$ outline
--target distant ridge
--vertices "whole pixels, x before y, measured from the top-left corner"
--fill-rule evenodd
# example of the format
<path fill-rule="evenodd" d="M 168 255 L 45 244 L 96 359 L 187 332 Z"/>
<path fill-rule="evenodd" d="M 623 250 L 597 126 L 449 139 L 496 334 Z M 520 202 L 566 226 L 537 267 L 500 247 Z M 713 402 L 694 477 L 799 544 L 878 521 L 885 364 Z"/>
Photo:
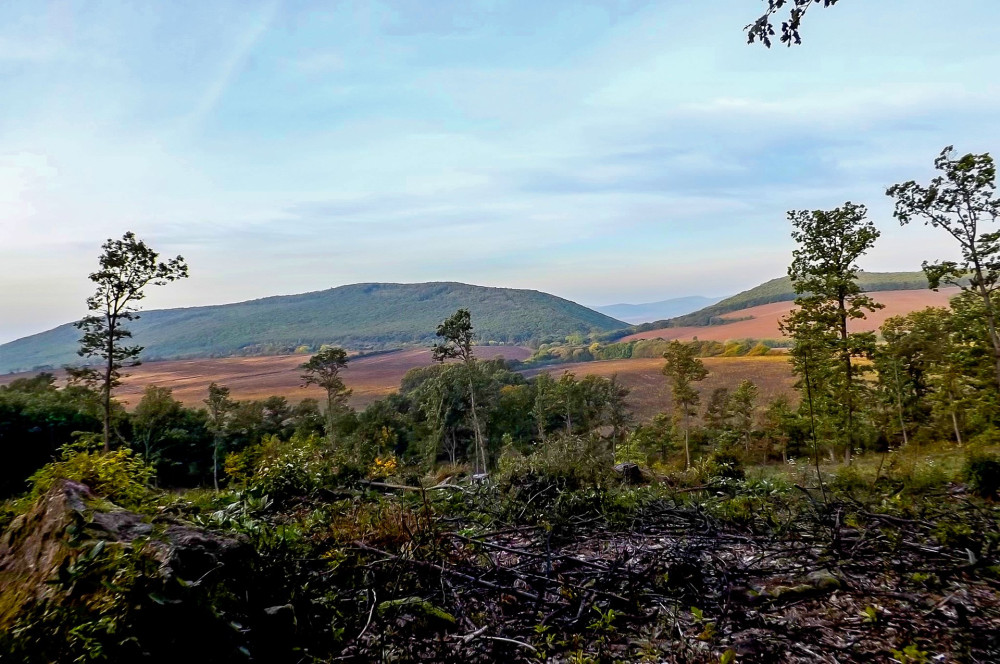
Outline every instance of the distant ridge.
<path fill-rule="evenodd" d="M 269 297 L 240 303 L 142 312 L 140 319 L 129 326 L 134 334 L 134 342 L 145 347 L 144 360 L 276 354 L 334 344 L 357 350 L 374 350 L 413 345 L 426 345 L 434 339 L 437 324 L 460 307 L 469 308 L 480 343 L 533 344 L 560 339 L 570 334 L 604 332 L 627 327 L 626 323 L 570 301 L 540 291 L 477 286 L 451 282 L 411 284 L 371 283 L 349 285 L 305 294 Z M 58 367 L 81 362 L 76 353 L 80 332 L 70 323 L 47 331 L 0 345 L 0 373 Z"/>
<path fill-rule="evenodd" d="M 650 323 L 634 326 L 632 332 L 642 332 L 670 327 L 707 326 L 711 325 L 724 324 L 723 315 L 765 304 L 795 300 L 796 294 L 788 276 L 770 280 L 764 283 L 691 313 Z M 896 290 L 916 290 L 929 288 L 924 272 L 861 272 L 857 282 L 863 291 L 874 292 Z"/>
<path fill-rule="evenodd" d="M 687 296 L 654 302 L 637 304 L 617 304 L 591 307 L 596 311 L 629 323 L 636 324 L 666 319 L 683 315 L 714 304 L 723 299 L 719 297 Z"/>

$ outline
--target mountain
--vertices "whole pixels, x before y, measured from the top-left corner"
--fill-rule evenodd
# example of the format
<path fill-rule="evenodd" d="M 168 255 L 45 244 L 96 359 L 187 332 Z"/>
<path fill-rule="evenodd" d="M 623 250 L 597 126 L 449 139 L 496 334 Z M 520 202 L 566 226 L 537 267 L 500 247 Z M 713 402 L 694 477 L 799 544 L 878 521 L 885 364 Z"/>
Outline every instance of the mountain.
<path fill-rule="evenodd" d="M 699 296 L 688 296 L 654 302 L 637 304 L 628 304 L 624 303 L 592 307 L 596 311 L 620 320 L 635 324 L 666 319 L 684 315 L 719 302 L 723 298 L 714 298 Z"/>
<path fill-rule="evenodd" d="M 771 280 L 696 311 L 668 319 L 636 326 L 633 331 L 640 332 L 671 327 L 704 326 L 724 323 L 720 317 L 726 314 L 765 304 L 795 300 L 796 294 L 788 276 Z M 928 288 L 928 283 L 924 272 L 860 272 L 858 282 L 863 291 L 872 292 L 902 290 L 919 290 Z"/>
<path fill-rule="evenodd" d="M 187 308 L 144 311 L 130 326 L 136 343 L 145 347 L 144 360 L 286 353 L 303 346 L 312 351 L 325 343 L 356 350 L 375 350 L 433 342 L 437 324 L 460 308 L 469 308 L 480 343 L 530 344 L 562 338 L 573 333 L 603 332 L 627 327 L 626 323 L 564 299 L 540 291 L 486 287 L 447 282 L 415 284 L 368 283 L 351 285 L 298 295 L 276 296 L 241 303 Z M 81 361 L 76 354 L 80 332 L 70 323 L 57 328 L 0 345 L 0 373 L 56 367 Z"/>

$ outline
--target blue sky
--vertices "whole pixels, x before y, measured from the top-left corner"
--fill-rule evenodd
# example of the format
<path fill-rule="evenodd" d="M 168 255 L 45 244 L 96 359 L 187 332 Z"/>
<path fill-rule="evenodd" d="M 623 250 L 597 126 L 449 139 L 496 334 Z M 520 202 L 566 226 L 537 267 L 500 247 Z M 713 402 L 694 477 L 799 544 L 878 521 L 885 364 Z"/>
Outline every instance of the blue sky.
<path fill-rule="evenodd" d="M 896 181 L 929 178 L 933 156 L 948 143 L 962 151 L 997 152 L 1000 142 L 1000 50 L 996 38 L 1000 7 L 994 0 L 956 0 L 943 12 L 940 0 L 848 0 L 808 16 L 803 47 L 766 49 L 746 45 L 742 30 L 762 4 L 751 0 L 680 1 L 600 0 L 548 1 L 230 2 L 7 2 L 0 9 L 0 343 L 81 317 L 101 242 L 131 229 L 164 255 L 184 254 L 191 267 L 191 279 L 147 292 L 146 308 L 211 304 L 358 282 L 450 280 L 544 290 L 588 304 L 732 293 L 784 273 L 791 249 L 786 209 L 831 207 L 847 200 L 868 203 L 884 237 L 862 266 L 874 270 L 917 269 L 922 260 L 948 256 L 948 243 L 931 229 L 896 226 L 883 189 Z"/>

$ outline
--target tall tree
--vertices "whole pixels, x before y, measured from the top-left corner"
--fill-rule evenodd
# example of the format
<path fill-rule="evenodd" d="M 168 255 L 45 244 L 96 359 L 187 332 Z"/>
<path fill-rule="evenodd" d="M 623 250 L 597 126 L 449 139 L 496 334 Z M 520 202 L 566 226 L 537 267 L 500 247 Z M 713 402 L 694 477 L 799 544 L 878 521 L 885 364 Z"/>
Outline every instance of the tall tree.
<path fill-rule="evenodd" d="M 931 288 L 936 290 L 942 282 L 976 294 L 982 302 L 989 340 L 993 348 L 995 380 L 1000 387 L 1000 336 L 997 307 L 994 295 L 1000 287 L 1000 230 L 986 231 L 987 227 L 995 228 L 1000 214 L 1000 199 L 996 195 L 996 167 L 990 154 L 969 154 L 956 158 L 952 146 L 947 146 L 934 161 L 935 169 L 942 172 L 926 186 L 910 181 L 888 187 L 886 194 L 895 199 L 895 216 L 903 226 L 915 219 L 922 219 L 924 224 L 945 230 L 958 244 L 962 257 L 961 261 L 941 261 L 922 264 Z"/>
<path fill-rule="evenodd" d="M 474 331 L 469 310 L 462 308 L 441 323 L 436 330 L 436 335 L 443 340 L 433 346 L 432 355 L 435 361 L 443 363 L 446 359 L 459 359 L 466 368 L 471 406 L 470 410 L 475 438 L 475 474 L 485 473 L 487 468 L 486 449 L 478 414 L 475 384 L 473 375 L 477 368 L 476 361 L 473 350 Z"/>
<path fill-rule="evenodd" d="M 138 304 L 144 297 L 144 288 L 148 285 L 162 285 L 188 276 L 188 268 L 183 258 L 178 256 L 165 262 L 158 261 L 158 254 L 131 232 L 126 232 L 120 240 L 108 239 L 102 246 L 103 252 L 99 258 L 100 269 L 88 276 L 97 286 L 96 292 L 86 300 L 90 313 L 75 325 L 83 331 L 78 354 L 85 358 L 99 358 L 103 363 L 102 369 L 85 368 L 73 370 L 75 377 L 97 385 L 100 392 L 103 411 L 103 438 L 105 452 L 110 448 L 112 408 L 111 404 L 112 390 L 120 383 L 122 367 L 138 366 L 142 346 L 122 344 L 133 335 L 123 324 L 139 319 Z"/>
<path fill-rule="evenodd" d="M 825 494 L 819 462 L 820 449 L 819 445 L 820 425 L 830 438 L 837 429 L 828 425 L 830 418 L 826 417 L 818 420 L 817 415 L 836 411 L 832 406 L 833 390 L 828 388 L 832 384 L 831 376 L 835 373 L 837 338 L 836 330 L 816 316 L 810 315 L 807 308 L 813 306 L 813 302 L 808 302 L 794 315 L 787 316 L 781 320 L 779 325 L 781 332 L 795 340 L 790 353 L 794 373 L 800 377 L 796 387 L 800 389 L 804 397 L 800 406 L 807 416 L 814 464 L 819 484 L 825 500 Z"/>
<path fill-rule="evenodd" d="M 685 344 L 675 340 L 671 342 L 663 356 L 667 361 L 661 372 L 670 379 L 675 411 L 683 424 L 684 434 L 685 463 L 688 469 L 691 465 L 689 417 L 695 413 L 695 409 L 700 402 L 699 394 L 692 384 L 702 380 L 709 374 L 703 363 L 697 356 L 697 348 L 689 344 Z"/>
<path fill-rule="evenodd" d="M 744 379 L 733 393 L 730 400 L 730 408 L 733 418 L 733 424 L 736 432 L 744 444 L 745 450 L 749 456 L 754 426 L 754 417 L 759 390 L 756 384 L 748 379 Z"/>
<path fill-rule="evenodd" d="M 213 436 L 213 485 L 216 492 L 218 492 L 218 468 L 219 454 L 223 439 L 227 417 L 236 404 L 230 397 L 230 389 L 212 382 L 208 388 L 208 396 L 204 401 L 208 409 L 209 419 L 209 427 Z"/>
<path fill-rule="evenodd" d="M 337 347 L 329 347 L 321 350 L 299 367 L 305 372 L 301 375 L 305 385 L 315 384 L 324 389 L 327 395 L 327 401 L 325 414 L 327 435 L 331 444 L 335 443 L 335 431 L 338 415 L 342 414 L 347 408 L 347 400 L 353 391 L 346 387 L 339 373 L 348 365 L 348 356 L 344 349 Z"/>
<path fill-rule="evenodd" d="M 787 318 L 789 330 L 802 332 L 813 327 L 812 333 L 821 333 L 823 327 L 835 335 L 836 341 L 833 347 L 840 360 L 840 372 L 833 374 L 833 387 L 838 393 L 835 402 L 842 407 L 844 415 L 845 461 L 849 464 L 856 437 L 859 372 L 853 361 L 854 357 L 870 355 L 875 346 L 875 336 L 871 333 L 850 333 L 847 323 L 853 319 L 862 319 L 869 312 L 883 307 L 861 291 L 857 283 L 859 269 L 856 261 L 870 249 L 879 236 L 879 232 L 867 217 L 867 207 L 848 202 L 834 210 L 790 211 L 788 217 L 794 228 L 791 236 L 797 243 L 788 272 L 798 297 L 794 302 L 800 307 Z"/>

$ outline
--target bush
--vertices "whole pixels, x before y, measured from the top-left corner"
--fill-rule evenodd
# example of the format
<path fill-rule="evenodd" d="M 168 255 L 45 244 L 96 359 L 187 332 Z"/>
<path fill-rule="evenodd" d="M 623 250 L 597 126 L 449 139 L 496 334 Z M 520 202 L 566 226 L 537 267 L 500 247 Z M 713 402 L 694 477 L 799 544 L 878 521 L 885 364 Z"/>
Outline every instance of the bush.
<path fill-rule="evenodd" d="M 295 434 L 287 441 L 282 441 L 276 436 L 265 437 L 258 449 L 249 454 L 256 458 L 253 472 L 246 480 L 247 490 L 256 495 L 266 495 L 279 502 L 294 497 L 310 495 L 321 487 L 333 482 L 338 470 L 328 443 L 317 435 L 302 436 Z M 243 464 L 238 464 L 234 458 L 231 463 L 227 459 L 227 468 L 243 470 Z"/>
<path fill-rule="evenodd" d="M 586 487 L 605 487 L 613 478 L 613 459 L 610 448 L 605 442 L 593 437 L 563 436 L 544 444 L 529 456 L 507 455 L 501 458 L 497 481 L 499 486 L 506 489 L 529 485 L 541 489 L 548 486 L 566 490 L 574 490 Z"/>
<path fill-rule="evenodd" d="M 124 507 L 135 509 L 141 506 L 150 496 L 149 483 L 155 471 L 130 449 L 124 448 L 108 452 L 94 451 L 78 445 L 63 447 L 60 460 L 45 465 L 30 477 L 31 488 L 27 495 L 17 502 L 19 506 L 28 506 L 50 489 L 57 480 L 64 479 L 84 484 L 96 494 Z"/>
<path fill-rule="evenodd" d="M 746 476 L 741 458 L 732 452 L 722 451 L 716 451 L 707 457 L 702 463 L 699 468 L 699 473 L 706 480 L 714 478 L 719 478 L 731 480 L 742 480 Z"/>
<path fill-rule="evenodd" d="M 1000 490 L 1000 459 L 995 455 L 978 452 L 970 452 L 963 468 L 963 477 L 968 483 L 971 490 L 980 497 L 991 499 L 996 499 Z"/>

